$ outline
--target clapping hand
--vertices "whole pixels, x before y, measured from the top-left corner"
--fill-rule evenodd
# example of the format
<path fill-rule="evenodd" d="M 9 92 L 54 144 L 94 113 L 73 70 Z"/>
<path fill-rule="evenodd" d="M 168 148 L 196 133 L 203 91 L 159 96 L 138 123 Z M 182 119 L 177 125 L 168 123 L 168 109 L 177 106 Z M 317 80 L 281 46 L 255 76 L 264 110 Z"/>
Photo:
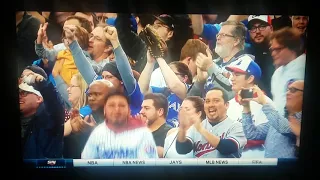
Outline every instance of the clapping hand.
<path fill-rule="evenodd" d="M 202 71 L 203 71 L 207 72 L 210 66 L 214 64 L 213 60 L 212 59 L 211 51 L 208 48 L 206 51 L 207 55 L 206 55 L 202 53 L 198 53 L 196 60 L 196 66 Z"/>

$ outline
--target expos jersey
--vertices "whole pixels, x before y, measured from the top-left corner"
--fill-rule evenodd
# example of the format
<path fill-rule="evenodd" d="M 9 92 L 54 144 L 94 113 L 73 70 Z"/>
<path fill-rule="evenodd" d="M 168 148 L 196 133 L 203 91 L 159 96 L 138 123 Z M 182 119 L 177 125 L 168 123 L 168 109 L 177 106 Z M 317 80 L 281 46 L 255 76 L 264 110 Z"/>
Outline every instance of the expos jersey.
<path fill-rule="evenodd" d="M 243 152 L 242 153 L 242 158 L 264 158 L 265 149 L 263 145 L 265 141 L 256 141 L 248 139 L 247 141 L 247 145 Z M 255 126 L 268 122 L 267 116 L 263 113 L 262 109 L 262 105 L 254 101 L 250 101 L 250 108 L 252 116 L 252 120 L 253 120 Z M 237 96 L 236 97 L 230 100 L 229 103 L 229 107 L 227 113 L 228 117 L 233 120 L 235 120 L 241 123 L 242 123 L 242 120 L 243 106 L 238 103 Z M 270 98 L 265 95 L 266 100 L 268 104 L 273 104 L 273 102 Z"/>
<path fill-rule="evenodd" d="M 131 159 L 138 158 L 142 159 L 153 158 L 158 158 L 156 147 L 153 137 L 150 131 L 147 127 L 141 127 L 134 129 L 125 131 L 120 133 L 116 133 L 110 130 L 107 126 L 105 122 L 103 122 L 94 129 L 89 138 L 85 146 L 81 156 L 82 159 L 124 159 L 126 158 Z"/>
<path fill-rule="evenodd" d="M 238 148 L 238 152 L 233 154 L 227 155 L 222 155 L 216 148 L 209 144 L 209 142 L 196 130 L 194 126 L 191 127 L 187 132 L 187 138 L 191 140 L 193 142 L 194 146 L 194 156 L 198 158 L 237 158 L 241 157 L 241 153 L 244 146 L 246 145 L 247 141 L 242 126 L 242 124 L 227 117 L 228 118 L 214 126 L 211 125 L 207 119 L 203 120 L 202 123 L 202 127 L 203 127 L 207 130 L 214 135 L 219 137 L 222 139 L 229 139 L 233 141 L 237 144 Z"/>

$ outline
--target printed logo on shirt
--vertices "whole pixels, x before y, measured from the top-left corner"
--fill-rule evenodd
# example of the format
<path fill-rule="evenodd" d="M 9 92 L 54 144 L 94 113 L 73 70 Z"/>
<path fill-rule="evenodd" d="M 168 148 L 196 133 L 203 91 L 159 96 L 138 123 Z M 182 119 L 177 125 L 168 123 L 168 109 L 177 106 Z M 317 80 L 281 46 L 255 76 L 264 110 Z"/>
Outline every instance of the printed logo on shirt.
<path fill-rule="evenodd" d="M 298 80 L 299 79 L 291 79 L 287 82 L 286 86 L 287 88 L 294 82 Z"/>
<path fill-rule="evenodd" d="M 171 109 L 170 108 L 175 110 L 177 113 L 180 108 L 181 104 L 176 102 L 174 102 L 168 105 L 170 106 L 167 108 Z"/>
<path fill-rule="evenodd" d="M 147 145 L 145 148 L 145 152 L 149 157 L 153 157 L 153 156 L 155 153 L 156 152 L 154 146 L 150 145 Z"/>
<path fill-rule="evenodd" d="M 125 148 L 121 148 L 117 150 L 113 149 L 111 149 L 107 151 L 104 152 L 103 158 L 107 159 L 124 158 L 137 158 L 137 152 L 133 149 Z"/>
<path fill-rule="evenodd" d="M 194 148 L 195 154 L 195 156 L 199 158 L 199 157 L 203 156 L 203 155 L 208 153 L 214 151 L 216 148 L 212 146 L 209 142 L 207 142 L 203 144 L 202 145 L 201 141 L 197 141 L 195 144 Z M 220 137 L 222 140 L 224 137 L 225 133 L 223 133 Z"/>

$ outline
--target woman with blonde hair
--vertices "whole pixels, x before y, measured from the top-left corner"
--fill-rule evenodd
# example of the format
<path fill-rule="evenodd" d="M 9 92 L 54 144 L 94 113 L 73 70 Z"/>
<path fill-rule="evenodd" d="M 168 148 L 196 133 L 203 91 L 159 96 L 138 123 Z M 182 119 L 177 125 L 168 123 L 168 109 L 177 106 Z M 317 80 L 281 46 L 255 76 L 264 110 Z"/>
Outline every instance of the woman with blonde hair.
<path fill-rule="evenodd" d="M 77 111 L 81 109 L 82 108 L 87 107 L 87 98 L 86 91 L 88 87 L 87 83 L 85 81 L 80 73 L 77 73 L 72 76 L 69 87 L 67 88 L 68 96 L 68 101 L 69 101 L 71 105 L 71 109 L 68 110 L 66 121 L 64 125 L 64 158 L 80 158 L 81 152 L 84 147 L 87 140 L 91 132 L 90 130 L 88 131 L 77 131 L 80 129 L 81 123 L 77 123 L 73 122 L 73 120 L 71 116 L 71 111 L 77 110 Z"/>

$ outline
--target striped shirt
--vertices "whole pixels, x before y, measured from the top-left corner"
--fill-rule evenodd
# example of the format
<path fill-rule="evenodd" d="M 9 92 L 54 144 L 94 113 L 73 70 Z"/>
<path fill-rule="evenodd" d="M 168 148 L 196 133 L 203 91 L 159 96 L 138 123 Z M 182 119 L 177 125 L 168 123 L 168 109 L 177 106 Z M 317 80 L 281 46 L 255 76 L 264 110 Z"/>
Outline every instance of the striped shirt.
<path fill-rule="evenodd" d="M 250 139 L 261 140 L 265 140 L 265 158 L 294 158 L 295 148 L 295 141 L 296 143 L 295 137 L 291 132 L 288 120 L 284 117 L 279 114 L 270 104 L 266 104 L 262 106 L 262 110 L 266 116 L 269 122 L 255 126 L 252 120 L 250 113 L 243 113 L 243 128 L 247 138 Z M 297 120 L 301 121 L 301 112 L 294 115 Z"/>
<path fill-rule="evenodd" d="M 140 127 L 135 129 L 124 131 L 125 132 L 116 133 L 108 128 L 105 122 L 97 126 L 91 134 L 85 146 L 81 156 L 82 159 L 139 159 L 158 158 L 156 146 L 151 131 L 146 127 Z"/>
<path fill-rule="evenodd" d="M 242 158 L 263 158 L 265 154 L 265 149 L 263 146 L 264 142 L 262 141 L 253 140 L 248 137 L 247 138 L 247 145 L 242 153 Z M 262 110 L 262 105 L 254 101 L 250 101 L 250 106 L 252 118 L 252 120 L 255 126 L 268 122 L 268 120 L 265 114 Z M 243 106 L 239 104 L 238 100 L 238 96 L 236 94 L 235 98 L 231 99 L 229 102 L 229 107 L 227 113 L 228 117 L 241 123 L 242 122 L 242 118 Z M 273 104 L 272 100 L 264 94 L 267 103 Z"/>

